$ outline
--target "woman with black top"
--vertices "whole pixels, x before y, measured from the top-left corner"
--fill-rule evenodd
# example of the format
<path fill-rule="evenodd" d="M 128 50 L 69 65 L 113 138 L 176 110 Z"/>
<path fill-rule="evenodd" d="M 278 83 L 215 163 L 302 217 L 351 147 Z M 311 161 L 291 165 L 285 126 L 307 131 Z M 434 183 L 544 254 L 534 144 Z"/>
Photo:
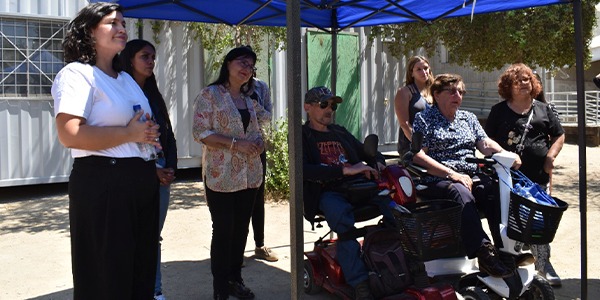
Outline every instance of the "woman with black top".
<path fill-rule="evenodd" d="M 231 50 L 225 57 L 217 80 L 201 91 L 194 104 L 193 134 L 195 140 L 202 144 L 202 175 L 206 193 L 206 199 L 212 218 L 211 267 L 213 281 L 214 299 L 227 299 L 229 294 L 241 299 L 254 299 L 254 293 L 245 285 L 241 275 L 244 251 L 247 239 L 249 224 L 258 189 L 262 182 L 263 172 L 260 155 L 264 150 L 264 140 L 261 128 L 265 128 L 270 123 L 270 113 L 249 96 L 253 83 L 252 76 L 255 70 L 256 55 L 249 46 L 242 46 Z"/>
<path fill-rule="evenodd" d="M 395 111 L 400 127 L 398 139 L 398 151 L 401 157 L 409 150 L 412 138 L 413 126 L 413 122 L 416 114 L 430 107 L 433 101 L 430 92 L 430 88 L 434 79 L 428 60 L 422 56 L 413 56 L 408 60 L 406 72 L 406 85 L 397 91 L 394 101 L 394 105 Z"/>
<path fill-rule="evenodd" d="M 510 66 L 501 76 L 498 83 L 498 93 L 505 100 L 493 106 L 487 119 L 485 129 L 488 135 L 505 149 L 518 153 L 521 157 L 523 163 L 519 170 L 530 179 L 544 187 L 548 186 L 555 160 L 563 146 L 565 138 L 564 131 L 555 113 L 547 103 L 535 100 L 541 90 L 541 84 L 530 68 L 524 64 L 518 63 Z M 536 258 L 536 269 L 553 285 L 560 285 L 561 281 L 549 260 L 550 254 L 549 245 L 532 245 L 532 249 Z"/>
<path fill-rule="evenodd" d="M 125 72 L 131 75 L 143 91 L 148 99 L 151 108 L 154 115 L 154 119 L 159 126 L 160 136 L 160 143 L 163 149 L 158 154 L 158 158 L 156 162 L 156 172 L 160 185 L 159 192 L 160 196 L 159 207 L 159 225 L 158 230 L 159 237 L 164 225 L 168 208 L 170 195 L 170 188 L 171 184 L 175 178 L 175 171 L 177 168 L 177 146 L 166 104 L 159 90 L 153 70 L 155 65 L 156 52 L 155 48 L 150 42 L 139 39 L 128 41 L 124 50 L 120 53 L 119 58 Z M 162 291 L 162 285 L 160 265 L 161 259 L 160 240 L 158 246 L 158 257 L 156 265 L 156 277 L 154 295 L 154 300 L 165 300 Z"/>

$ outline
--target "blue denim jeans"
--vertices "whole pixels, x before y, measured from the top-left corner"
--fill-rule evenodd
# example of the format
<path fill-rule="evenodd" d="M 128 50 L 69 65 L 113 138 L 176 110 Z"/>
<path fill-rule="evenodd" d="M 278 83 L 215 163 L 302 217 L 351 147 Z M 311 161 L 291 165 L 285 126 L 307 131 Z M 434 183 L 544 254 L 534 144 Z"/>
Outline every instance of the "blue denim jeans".
<path fill-rule="evenodd" d="M 162 238 L 160 236 L 162 230 L 165 222 L 169 204 L 170 196 L 170 185 L 165 185 L 167 186 L 160 185 L 159 190 L 159 223 L 158 221 L 159 228 L 158 235 L 159 233 L 158 254 L 157 258 L 156 271 L 155 288 L 154 290 L 155 294 L 162 291 L 162 285 L 161 262 L 161 242 Z M 160 159 L 156 162 L 159 164 L 164 164 L 164 159 Z"/>
<path fill-rule="evenodd" d="M 323 193 L 320 199 L 319 208 L 323 213 L 330 228 L 339 235 L 350 230 L 354 229 L 355 219 L 352 211 L 353 207 L 345 198 L 341 193 L 328 191 Z M 368 279 L 368 270 L 360 256 L 360 244 L 355 240 L 349 240 L 345 241 L 339 241 L 336 243 L 337 251 L 337 260 L 341 267 L 347 283 L 354 287 L 359 283 Z"/>

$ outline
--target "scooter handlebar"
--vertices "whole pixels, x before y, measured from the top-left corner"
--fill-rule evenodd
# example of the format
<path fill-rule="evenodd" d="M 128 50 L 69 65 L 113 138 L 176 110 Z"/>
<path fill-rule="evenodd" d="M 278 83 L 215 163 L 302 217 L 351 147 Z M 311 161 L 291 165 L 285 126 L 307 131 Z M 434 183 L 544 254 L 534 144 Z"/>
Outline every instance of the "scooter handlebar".
<path fill-rule="evenodd" d="M 469 163 L 473 163 L 490 166 L 497 162 L 493 159 L 488 157 L 482 158 L 472 157 L 468 157 L 464 160 Z"/>

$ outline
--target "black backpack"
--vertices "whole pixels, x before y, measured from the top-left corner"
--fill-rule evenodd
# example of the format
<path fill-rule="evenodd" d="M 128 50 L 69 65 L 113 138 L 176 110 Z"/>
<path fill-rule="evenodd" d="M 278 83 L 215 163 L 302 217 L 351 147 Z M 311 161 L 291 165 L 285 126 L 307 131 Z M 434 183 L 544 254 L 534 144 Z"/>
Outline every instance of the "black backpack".
<path fill-rule="evenodd" d="M 413 281 L 400 241 L 400 233 L 396 230 L 389 228 L 382 228 L 378 226 L 368 227 L 363 243 L 363 258 L 369 271 L 369 282 L 372 295 L 379 298 L 400 293 L 413 283 Z"/>

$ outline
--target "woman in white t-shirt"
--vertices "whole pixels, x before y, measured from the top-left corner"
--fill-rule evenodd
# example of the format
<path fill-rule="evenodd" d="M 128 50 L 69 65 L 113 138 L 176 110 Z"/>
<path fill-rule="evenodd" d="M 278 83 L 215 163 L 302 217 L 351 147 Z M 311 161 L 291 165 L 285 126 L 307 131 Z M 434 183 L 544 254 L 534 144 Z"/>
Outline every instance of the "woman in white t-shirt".
<path fill-rule="evenodd" d="M 125 46 L 127 39 L 124 19 L 119 5 L 112 3 L 92 3 L 83 8 L 69 24 L 67 33 L 63 41 L 65 60 L 68 64 L 56 75 L 52 88 L 59 141 L 70 150 L 75 159 L 69 182 L 69 210 L 74 290 L 74 299 L 152 299 L 153 294 L 158 238 L 158 183 L 154 161 L 141 150 L 154 151 L 154 146 L 160 147 L 158 140 L 158 126 L 151 121 L 140 121 L 140 117 L 151 119 L 151 109 L 142 91 L 130 75 L 120 70 L 116 56 Z M 134 105 L 140 105 L 143 112 L 134 113 Z"/>

